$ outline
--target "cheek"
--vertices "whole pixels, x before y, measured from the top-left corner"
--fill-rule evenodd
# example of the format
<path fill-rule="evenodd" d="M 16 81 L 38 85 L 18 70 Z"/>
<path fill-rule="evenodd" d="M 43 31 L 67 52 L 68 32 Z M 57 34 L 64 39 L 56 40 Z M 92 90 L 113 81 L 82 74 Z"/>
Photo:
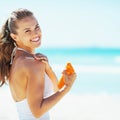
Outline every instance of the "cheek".
<path fill-rule="evenodd" d="M 21 39 L 19 40 L 22 40 L 24 42 L 29 40 L 30 39 L 30 35 L 22 34 L 21 34 L 19 38 Z"/>
<path fill-rule="evenodd" d="M 19 36 L 18 39 L 17 43 L 20 44 L 26 44 L 28 40 L 29 39 L 25 36 Z"/>

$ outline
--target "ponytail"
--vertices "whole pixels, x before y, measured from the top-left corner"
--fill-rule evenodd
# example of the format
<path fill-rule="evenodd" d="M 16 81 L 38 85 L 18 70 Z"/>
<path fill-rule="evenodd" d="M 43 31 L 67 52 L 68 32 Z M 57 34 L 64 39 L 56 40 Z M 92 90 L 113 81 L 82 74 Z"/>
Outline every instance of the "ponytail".
<path fill-rule="evenodd" d="M 15 41 L 11 38 L 10 33 L 17 34 L 16 28 L 17 30 L 18 28 L 18 27 L 16 23 L 17 20 L 20 20 L 28 16 L 32 16 L 33 14 L 32 12 L 26 9 L 20 9 L 16 10 L 12 12 L 10 17 L 6 22 L 3 27 L 0 34 L 0 86 L 2 86 L 5 82 L 6 84 L 7 79 L 8 81 L 10 76 L 10 72 L 11 64 L 10 66 L 11 59 L 11 55 L 15 46 Z"/>
<path fill-rule="evenodd" d="M 11 38 L 10 33 L 10 29 L 8 27 L 8 21 L 9 21 L 8 19 L 2 28 L 0 35 L 0 86 L 1 86 L 9 79 L 10 69 L 11 65 L 10 67 L 11 55 L 11 54 L 15 46 L 14 45 L 14 40 Z"/>

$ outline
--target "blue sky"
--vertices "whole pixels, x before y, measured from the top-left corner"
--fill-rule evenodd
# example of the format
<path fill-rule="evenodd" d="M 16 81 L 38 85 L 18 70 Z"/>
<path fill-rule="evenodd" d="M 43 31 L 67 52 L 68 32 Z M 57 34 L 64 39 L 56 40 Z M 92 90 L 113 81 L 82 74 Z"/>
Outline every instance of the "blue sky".
<path fill-rule="evenodd" d="M 27 8 L 33 11 L 39 22 L 43 33 L 42 43 L 42 47 L 110 47 L 119 48 L 120 46 L 120 1 L 118 0 L 59 0 L 61 1 L 55 0 L 37 0 L 33 1 L 23 0 L 8 0 L 6 1 L 1 1 L 0 14 L 0 25 L 2 25 L 11 12 L 12 11 L 18 8 Z"/>

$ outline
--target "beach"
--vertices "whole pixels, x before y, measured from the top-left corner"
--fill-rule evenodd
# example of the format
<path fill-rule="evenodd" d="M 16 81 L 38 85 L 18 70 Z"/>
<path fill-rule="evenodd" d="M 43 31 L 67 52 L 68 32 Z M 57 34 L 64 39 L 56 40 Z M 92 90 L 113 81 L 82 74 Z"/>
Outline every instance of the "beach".
<path fill-rule="evenodd" d="M 36 49 L 35 53 L 41 53 L 48 57 L 49 62 L 53 70 L 56 74 L 59 80 L 61 76 L 67 62 L 71 62 L 77 74 L 77 78 L 72 88 L 69 93 L 54 106 L 50 111 L 51 120 L 120 120 L 120 14 L 120 0 L 58 0 L 60 1 L 52 0 L 53 1 L 47 0 L 26 1 L 24 0 L 1 0 L 0 5 L 1 14 L 0 15 L 0 26 L 1 28 L 7 19 L 6 28 L 13 27 L 7 23 L 11 21 L 9 16 L 12 11 L 22 7 L 31 10 L 34 14 L 38 21 L 42 34 L 41 45 Z M 0 88 L 0 120 L 19 120 L 15 104 L 12 97 L 8 86 L 6 85 Z M 25 37 L 24 40 L 30 39 L 30 41 L 35 38 L 31 34 L 29 38 Z M 0 50 L 6 51 L 6 48 Z M 8 33 L 8 29 L 5 33 Z M 21 83 L 22 81 L 22 75 L 21 77 Z M 29 30 L 33 30 L 33 28 Z"/>
<path fill-rule="evenodd" d="M 94 95 L 86 94 L 87 95 L 83 94 L 85 95 L 73 96 L 75 95 L 70 96 L 66 96 L 55 108 L 53 108 L 52 112 L 52 116 L 53 120 L 120 120 L 120 96 L 118 95 L 113 96 L 102 94 L 98 95 L 92 94 Z"/>
<path fill-rule="evenodd" d="M 118 94 L 111 95 L 103 93 L 99 94 L 85 94 L 75 95 L 68 93 L 62 100 L 53 107 L 50 111 L 51 120 L 89 120 L 120 120 L 120 95 Z M 8 88 L 6 90 L 6 88 L 4 89 L 0 89 L 0 120 L 18 120 L 17 112 L 16 109 L 15 104 L 11 96 L 10 92 Z"/>

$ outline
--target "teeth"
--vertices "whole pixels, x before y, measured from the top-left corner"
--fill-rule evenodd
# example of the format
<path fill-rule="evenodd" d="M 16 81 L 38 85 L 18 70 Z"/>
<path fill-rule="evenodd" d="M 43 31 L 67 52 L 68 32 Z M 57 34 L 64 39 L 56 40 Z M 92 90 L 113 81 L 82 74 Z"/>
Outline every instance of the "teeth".
<path fill-rule="evenodd" d="M 39 39 L 40 38 L 36 38 L 31 40 L 34 42 L 37 42 Z"/>

